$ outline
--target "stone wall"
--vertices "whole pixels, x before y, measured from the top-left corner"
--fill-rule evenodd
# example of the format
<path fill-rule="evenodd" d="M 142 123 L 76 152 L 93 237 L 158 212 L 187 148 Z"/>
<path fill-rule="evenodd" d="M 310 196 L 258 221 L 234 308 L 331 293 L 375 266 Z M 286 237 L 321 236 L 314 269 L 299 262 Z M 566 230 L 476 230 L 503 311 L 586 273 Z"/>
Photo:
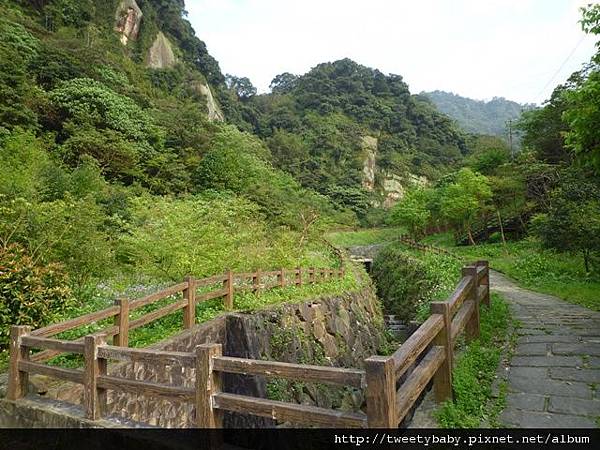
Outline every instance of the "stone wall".
<path fill-rule="evenodd" d="M 107 414 L 120 418 L 162 427 L 184 427 L 193 423 L 194 413 L 192 404 L 157 399 L 139 395 L 109 391 Z M 165 384 L 194 387 L 195 379 L 195 370 L 191 368 L 185 368 L 180 365 L 153 365 L 145 363 L 124 363 L 109 369 L 110 375 L 131 379 L 142 380 Z M 185 331 L 168 340 L 161 342 L 149 348 L 171 351 L 192 352 L 197 345 L 214 342 L 223 343 L 226 338 L 225 317 L 223 316 Z"/>

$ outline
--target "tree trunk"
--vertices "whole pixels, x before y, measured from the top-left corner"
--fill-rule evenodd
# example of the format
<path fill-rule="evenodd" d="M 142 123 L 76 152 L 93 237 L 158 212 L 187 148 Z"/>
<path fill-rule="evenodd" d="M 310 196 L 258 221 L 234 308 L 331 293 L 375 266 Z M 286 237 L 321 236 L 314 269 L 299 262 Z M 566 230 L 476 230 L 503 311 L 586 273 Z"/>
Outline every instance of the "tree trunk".
<path fill-rule="evenodd" d="M 476 245 L 475 241 L 474 240 L 472 235 L 470 223 L 467 227 L 467 231 L 468 237 L 470 244 L 471 245 Z"/>
<path fill-rule="evenodd" d="M 583 251 L 584 263 L 586 274 L 590 272 L 589 267 L 589 253 L 588 249 Z"/>
<path fill-rule="evenodd" d="M 499 223 L 500 230 L 501 234 L 502 242 L 506 250 L 506 242 L 503 225 L 501 214 L 499 209 L 497 209 L 497 215 Z"/>

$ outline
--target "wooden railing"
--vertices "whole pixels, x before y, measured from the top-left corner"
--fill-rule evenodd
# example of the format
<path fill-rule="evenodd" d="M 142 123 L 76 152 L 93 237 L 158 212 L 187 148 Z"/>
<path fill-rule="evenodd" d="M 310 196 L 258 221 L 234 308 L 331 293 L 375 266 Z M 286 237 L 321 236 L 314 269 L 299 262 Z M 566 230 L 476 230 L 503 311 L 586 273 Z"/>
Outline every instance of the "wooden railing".
<path fill-rule="evenodd" d="M 197 346 L 194 353 L 137 349 L 105 344 L 105 335 L 109 333 L 89 335 L 78 341 L 53 340 L 49 336 L 81 324 L 73 320 L 31 332 L 27 326 L 12 326 L 11 331 L 8 398 L 15 400 L 27 394 L 28 373 L 36 373 L 83 384 L 85 415 L 94 421 L 105 415 L 108 390 L 195 404 L 197 426 L 205 428 L 221 427 L 224 410 L 272 418 L 278 421 L 318 427 L 396 427 L 405 417 L 429 382 L 433 380 L 436 401 L 452 398 L 452 365 L 455 343 L 464 329 L 468 340 L 479 336 L 479 309 L 481 303 L 489 306 L 489 272 L 487 262 L 481 260 L 475 265 L 464 267 L 461 279 L 448 301 L 431 303 L 431 315 L 392 356 L 375 356 L 365 359 L 365 370 L 288 363 L 223 356 L 221 344 L 213 343 Z M 366 390 L 366 413 L 341 411 L 222 392 L 222 373 L 234 373 L 347 386 Z M 195 368 L 195 387 L 188 387 L 134 380 L 108 375 L 108 360 L 160 364 Z M 84 370 L 62 368 L 43 365 L 29 357 L 32 347 L 58 353 L 67 352 L 84 355 Z M 213 295 L 231 298 L 233 281 L 237 277 L 252 278 L 251 290 L 261 289 L 260 274 L 228 274 L 211 278 L 210 283 L 224 281 L 224 287 Z M 201 298 L 195 296 L 195 289 L 202 280 L 188 280 L 169 289 L 170 294 L 183 291 L 185 301 L 176 302 L 177 308 L 190 308 Z M 120 301 L 119 306 L 86 316 L 86 320 L 127 315 Z M 125 343 L 123 318 L 119 316 L 118 325 L 109 328 L 118 343 Z M 129 310 L 152 302 L 162 297 L 158 293 L 129 303 Z M 342 277 L 343 270 L 334 271 L 321 269 L 308 272 L 309 281 L 315 282 L 315 276 L 334 273 Z M 278 275 L 278 286 L 285 286 L 285 272 L 278 271 L 268 273 Z M 303 283 L 302 271 L 296 271 L 294 282 L 298 285 Z M 194 324 L 189 310 L 184 321 L 186 325 Z"/>
<path fill-rule="evenodd" d="M 367 411 L 369 427 L 395 428 L 401 423 L 427 385 L 432 379 L 436 400 L 440 402 L 452 398 L 452 365 L 454 357 L 454 347 L 459 336 L 464 330 L 468 341 L 479 336 L 479 310 L 482 303 L 489 307 L 489 269 L 487 261 L 479 261 L 474 265 L 463 267 L 461 280 L 447 301 L 431 303 L 431 315 L 401 346 L 392 356 L 376 356 L 365 360 L 367 380 Z M 414 368 L 400 384 L 399 379 L 416 363 Z"/>

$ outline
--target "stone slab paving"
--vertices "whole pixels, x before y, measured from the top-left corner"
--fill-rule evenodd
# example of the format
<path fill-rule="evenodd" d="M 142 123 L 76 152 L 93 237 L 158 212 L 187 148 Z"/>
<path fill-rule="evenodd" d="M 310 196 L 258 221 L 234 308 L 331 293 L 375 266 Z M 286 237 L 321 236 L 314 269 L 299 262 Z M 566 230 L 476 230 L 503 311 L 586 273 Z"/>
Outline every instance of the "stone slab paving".
<path fill-rule="evenodd" d="M 506 426 L 524 428 L 597 427 L 597 419 L 600 415 L 600 313 L 565 302 L 555 297 L 520 288 L 512 280 L 497 272 L 491 271 L 491 288 L 502 295 L 509 302 L 513 317 L 520 323 L 516 331 L 518 336 L 514 355 L 508 364 L 502 368 L 500 376 L 508 382 L 507 404 L 499 419 Z"/>

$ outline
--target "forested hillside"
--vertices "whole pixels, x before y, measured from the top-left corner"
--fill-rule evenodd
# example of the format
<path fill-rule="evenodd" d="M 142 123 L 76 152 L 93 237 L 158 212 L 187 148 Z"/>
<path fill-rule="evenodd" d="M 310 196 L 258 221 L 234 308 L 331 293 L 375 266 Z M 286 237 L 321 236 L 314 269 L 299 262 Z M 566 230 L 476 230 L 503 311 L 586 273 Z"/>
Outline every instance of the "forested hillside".
<path fill-rule="evenodd" d="M 425 99 L 411 94 L 401 76 L 386 74 L 345 59 L 320 65 L 301 77 L 286 72 L 275 77 L 271 85 L 272 94 L 256 95 L 247 79 L 231 78 L 229 85 L 237 92 L 242 104 L 241 116 L 232 119 L 244 129 L 250 130 L 265 140 L 271 151 L 274 165 L 292 174 L 305 186 L 316 190 L 332 198 L 338 205 L 350 207 L 360 215 L 374 202 L 382 203 L 381 197 L 390 194 L 392 181 L 399 180 L 401 184 L 410 185 L 410 175 L 435 179 L 452 167 L 457 166 L 468 151 L 465 138 L 445 116 L 441 114 Z"/>
<path fill-rule="evenodd" d="M 37 326 L 80 311 L 103 307 L 133 288 L 136 294 L 190 274 L 200 277 L 230 269 L 243 271 L 255 268 L 330 266 L 337 261 L 320 239 L 321 230 L 329 224 L 355 225 L 357 215 L 332 203 L 329 198 L 304 187 L 289 174 L 272 166 L 269 149 L 259 137 L 243 131 L 223 119 L 243 109 L 240 101 L 227 88 L 218 65 L 184 17 L 183 0 L 107 1 L 44 0 L 33 2 L 2 2 L 0 15 L 0 351 L 5 348 L 9 324 L 19 322 Z"/>
<path fill-rule="evenodd" d="M 506 139 L 508 135 L 507 120 L 517 121 L 521 115 L 522 111 L 532 109 L 534 105 L 524 105 L 506 99 L 502 97 L 495 97 L 489 101 L 474 100 L 452 93 L 441 91 L 421 93 L 431 100 L 439 110 L 454 119 L 462 129 L 470 133 L 498 136 Z"/>

